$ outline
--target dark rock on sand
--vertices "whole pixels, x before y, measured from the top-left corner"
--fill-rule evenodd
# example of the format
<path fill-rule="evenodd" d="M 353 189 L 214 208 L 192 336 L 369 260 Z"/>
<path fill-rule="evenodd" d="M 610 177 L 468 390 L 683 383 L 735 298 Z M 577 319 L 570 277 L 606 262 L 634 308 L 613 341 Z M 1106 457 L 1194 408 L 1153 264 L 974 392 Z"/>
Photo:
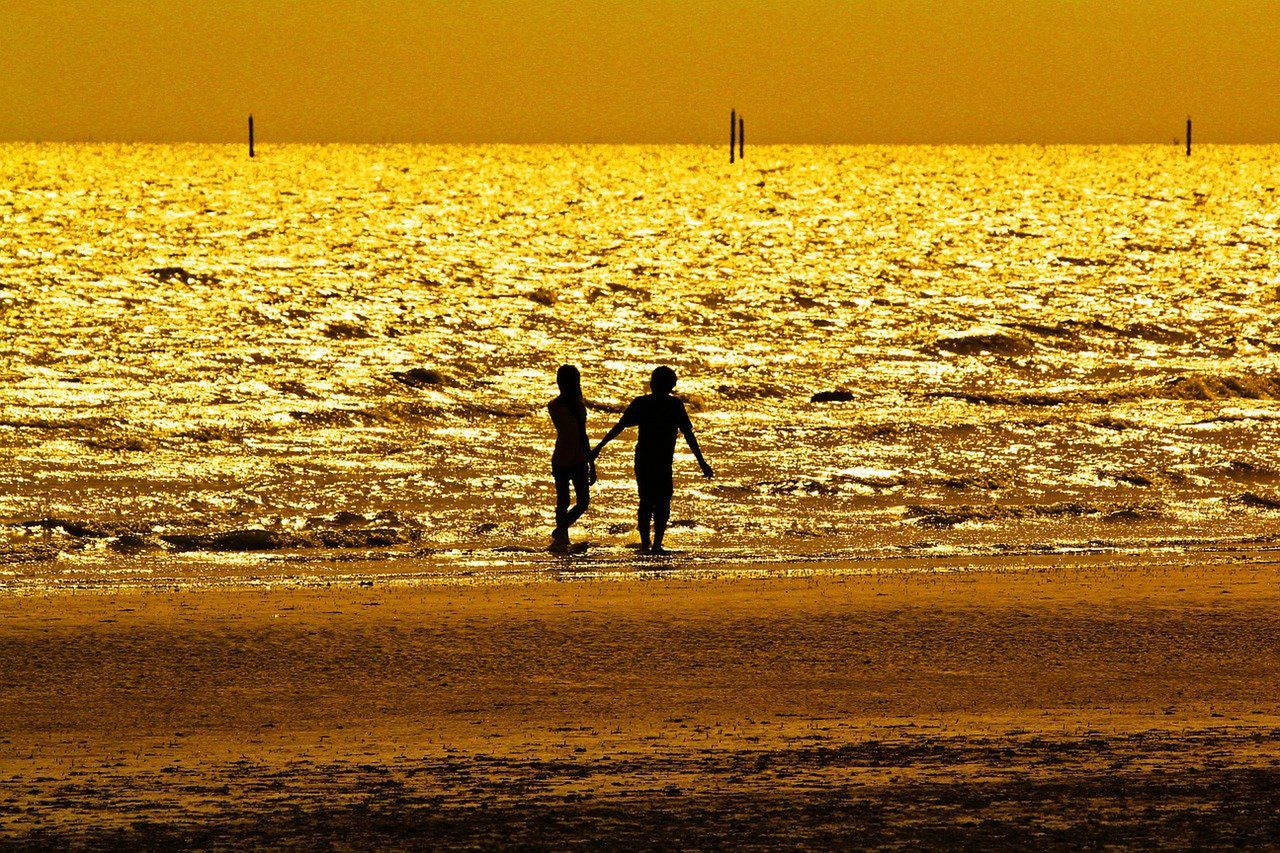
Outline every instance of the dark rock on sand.
<path fill-rule="evenodd" d="M 848 402 L 854 399 L 853 393 L 843 390 L 826 391 L 820 392 L 811 395 L 810 403 L 835 402 Z"/>

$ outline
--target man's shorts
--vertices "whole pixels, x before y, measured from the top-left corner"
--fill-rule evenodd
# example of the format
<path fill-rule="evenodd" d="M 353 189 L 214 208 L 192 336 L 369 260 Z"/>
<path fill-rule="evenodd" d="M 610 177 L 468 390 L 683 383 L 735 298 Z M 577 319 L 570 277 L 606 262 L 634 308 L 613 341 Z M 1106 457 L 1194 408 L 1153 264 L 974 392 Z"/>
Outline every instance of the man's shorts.
<path fill-rule="evenodd" d="M 637 488 L 640 504 L 662 504 L 669 503 L 673 495 L 673 473 L 671 464 L 663 464 L 643 463 L 638 459 L 635 470 Z"/>

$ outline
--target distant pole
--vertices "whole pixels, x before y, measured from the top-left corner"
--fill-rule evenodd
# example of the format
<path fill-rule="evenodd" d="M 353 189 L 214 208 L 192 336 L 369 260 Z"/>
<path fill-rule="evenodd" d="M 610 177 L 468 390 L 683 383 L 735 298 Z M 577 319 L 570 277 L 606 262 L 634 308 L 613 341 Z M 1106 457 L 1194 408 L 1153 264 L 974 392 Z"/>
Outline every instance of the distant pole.
<path fill-rule="evenodd" d="M 737 125 L 736 110 L 731 108 L 731 115 L 730 126 L 731 130 L 729 151 L 731 164 L 735 163 L 735 152 Z"/>
<path fill-rule="evenodd" d="M 745 125 L 744 118 L 740 116 L 738 118 L 738 151 L 739 159 L 745 159 Z"/>
<path fill-rule="evenodd" d="M 1186 122 L 1185 148 L 1186 156 L 1191 156 L 1192 150 L 1192 121 L 1190 116 L 1188 116 Z"/>
<path fill-rule="evenodd" d="M 248 145 L 249 157 L 252 158 L 255 156 L 254 141 L 254 120 L 251 113 L 248 118 Z"/>

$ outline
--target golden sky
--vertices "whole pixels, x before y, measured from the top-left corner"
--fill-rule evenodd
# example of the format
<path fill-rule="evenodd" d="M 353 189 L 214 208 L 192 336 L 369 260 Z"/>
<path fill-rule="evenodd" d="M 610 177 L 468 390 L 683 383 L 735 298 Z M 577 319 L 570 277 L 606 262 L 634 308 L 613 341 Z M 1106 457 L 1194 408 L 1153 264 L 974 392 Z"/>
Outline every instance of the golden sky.
<path fill-rule="evenodd" d="M 243 137 L 245 114 L 255 112 L 261 141 L 717 142 L 727 135 L 727 112 L 734 105 L 747 116 L 749 142 L 1172 142 L 1191 112 L 1203 141 L 1280 142 L 1280 0 L 796 0 L 728 3 L 705 0 L 473 0 L 0 0 L 0 140 L 233 141 Z"/>

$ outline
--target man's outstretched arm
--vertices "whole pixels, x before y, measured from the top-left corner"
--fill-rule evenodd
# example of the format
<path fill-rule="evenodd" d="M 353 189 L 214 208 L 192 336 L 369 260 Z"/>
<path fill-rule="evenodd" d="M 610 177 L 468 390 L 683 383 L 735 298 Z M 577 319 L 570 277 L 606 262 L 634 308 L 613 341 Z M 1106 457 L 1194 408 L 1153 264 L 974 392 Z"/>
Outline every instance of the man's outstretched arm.
<path fill-rule="evenodd" d="M 637 406 L 640 400 L 636 400 L 629 405 L 613 428 L 609 431 L 589 454 L 589 460 L 593 462 L 607 443 L 618 437 L 625 428 L 637 425 L 638 419 Z"/>
<path fill-rule="evenodd" d="M 584 423 L 581 424 L 580 439 L 583 451 L 587 456 L 587 460 L 589 476 L 589 485 L 594 485 L 596 481 L 596 476 L 594 462 L 594 457 L 591 452 L 591 447 L 586 429 Z"/>
<path fill-rule="evenodd" d="M 594 462 L 604 446 L 617 437 L 628 425 L 625 415 L 618 422 L 589 453 L 589 461 Z"/>
<path fill-rule="evenodd" d="M 702 453 L 691 423 L 686 412 L 684 413 L 680 429 L 684 436 L 702 471 L 705 478 L 712 478 L 714 475 L 714 471 L 706 461 Z"/>

